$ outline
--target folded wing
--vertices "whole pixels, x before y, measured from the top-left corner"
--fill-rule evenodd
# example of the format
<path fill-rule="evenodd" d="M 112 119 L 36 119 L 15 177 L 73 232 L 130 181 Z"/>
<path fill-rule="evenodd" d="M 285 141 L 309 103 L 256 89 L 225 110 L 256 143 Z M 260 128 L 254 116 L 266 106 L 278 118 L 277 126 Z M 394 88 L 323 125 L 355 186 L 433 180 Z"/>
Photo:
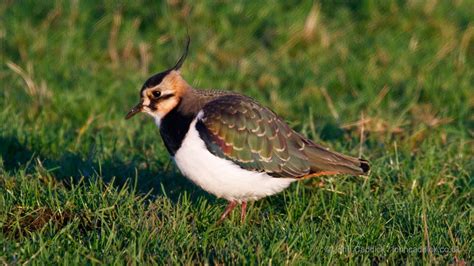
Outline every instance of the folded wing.
<path fill-rule="evenodd" d="M 261 172 L 265 172 L 275 177 L 291 177 L 298 178 L 313 174 L 330 172 L 334 173 L 363 174 L 368 171 L 368 164 L 363 160 L 333 152 L 305 138 L 293 130 L 271 110 L 261 106 L 250 98 L 240 95 L 225 95 L 213 100 L 205 105 L 197 123 L 196 127 L 210 152 L 215 155 L 232 161 L 244 169 Z"/>

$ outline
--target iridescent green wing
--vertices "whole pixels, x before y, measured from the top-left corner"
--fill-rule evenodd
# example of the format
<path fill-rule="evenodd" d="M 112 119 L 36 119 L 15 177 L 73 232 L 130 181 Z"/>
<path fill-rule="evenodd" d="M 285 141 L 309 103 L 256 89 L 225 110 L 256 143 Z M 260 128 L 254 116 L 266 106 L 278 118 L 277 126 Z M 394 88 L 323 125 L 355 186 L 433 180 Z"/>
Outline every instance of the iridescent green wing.
<path fill-rule="evenodd" d="M 210 152 L 219 157 L 233 161 L 244 169 L 267 173 L 276 177 L 300 177 L 310 173 L 310 164 L 307 156 L 304 152 L 306 146 L 310 143 L 295 132 L 273 112 L 266 108 L 261 106 L 250 98 L 240 95 L 225 95 L 213 100 L 205 105 L 197 123 L 196 127 Z"/>

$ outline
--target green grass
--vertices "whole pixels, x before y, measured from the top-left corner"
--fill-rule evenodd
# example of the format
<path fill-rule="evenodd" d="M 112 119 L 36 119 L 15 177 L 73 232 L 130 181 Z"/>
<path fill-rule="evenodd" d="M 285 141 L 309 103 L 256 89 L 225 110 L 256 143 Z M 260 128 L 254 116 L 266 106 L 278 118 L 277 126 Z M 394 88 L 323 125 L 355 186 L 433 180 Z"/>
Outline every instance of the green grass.
<path fill-rule="evenodd" d="M 99 263 L 230 263 L 255 262 L 264 264 L 361 263 L 468 263 L 473 261 L 473 188 L 474 22 L 474 2 L 469 0 L 445 1 L 324 1 L 320 3 L 281 4 L 260 2 L 227 4 L 210 1 L 188 4 L 177 1 L 153 4 L 137 1 L 119 5 L 107 0 L 103 6 L 91 1 L 25 1 L 0 2 L 0 262 L 4 264 Z M 227 203 L 205 193 L 183 178 L 170 161 L 154 123 L 143 115 L 126 122 L 123 115 L 138 101 L 139 88 L 147 77 L 172 65 L 177 59 L 184 45 L 187 26 L 192 40 L 190 55 L 181 72 L 192 86 L 204 88 L 226 88 L 254 97 L 284 117 L 292 127 L 318 142 L 344 153 L 363 156 L 372 162 L 372 173 L 367 177 L 337 176 L 311 180 L 293 185 L 284 192 L 251 204 L 246 223 L 240 224 L 238 211 L 220 227 L 214 224 Z"/>

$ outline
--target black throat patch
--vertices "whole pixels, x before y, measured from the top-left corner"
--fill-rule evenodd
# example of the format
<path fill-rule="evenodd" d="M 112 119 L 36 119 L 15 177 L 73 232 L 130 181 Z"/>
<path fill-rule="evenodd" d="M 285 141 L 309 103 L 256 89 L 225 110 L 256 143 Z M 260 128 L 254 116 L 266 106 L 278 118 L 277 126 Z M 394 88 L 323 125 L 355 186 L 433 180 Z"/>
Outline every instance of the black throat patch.
<path fill-rule="evenodd" d="M 178 149 L 180 148 L 185 136 L 189 130 L 190 125 L 192 121 L 197 115 L 191 113 L 187 115 L 179 111 L 179 104 L 163 118 L 160 125 L 160 133 L 167 149 L 171 156 L 174 156 Z"/>

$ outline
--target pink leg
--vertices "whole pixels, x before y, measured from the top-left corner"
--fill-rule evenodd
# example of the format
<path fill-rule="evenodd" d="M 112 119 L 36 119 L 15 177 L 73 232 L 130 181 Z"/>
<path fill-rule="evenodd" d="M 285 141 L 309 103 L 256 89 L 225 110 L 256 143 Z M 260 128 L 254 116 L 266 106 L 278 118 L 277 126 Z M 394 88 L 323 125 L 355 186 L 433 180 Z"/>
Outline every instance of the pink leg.
<path fill-rule="evenodd" d="M 226 217 L 230 214 L 235 207 L 236 207 L 237 203 L 236 201 L 230 201 L 224 212 L 221 216 L 218 222 L 218 224 L 222 223 Z"/>
<path fill-rule="evenodd" d="M 241 222 L 243 223 L 245 221 L 246 215 L 247 202 L 245 201 L 243 201 L 241 205 Z"/>

